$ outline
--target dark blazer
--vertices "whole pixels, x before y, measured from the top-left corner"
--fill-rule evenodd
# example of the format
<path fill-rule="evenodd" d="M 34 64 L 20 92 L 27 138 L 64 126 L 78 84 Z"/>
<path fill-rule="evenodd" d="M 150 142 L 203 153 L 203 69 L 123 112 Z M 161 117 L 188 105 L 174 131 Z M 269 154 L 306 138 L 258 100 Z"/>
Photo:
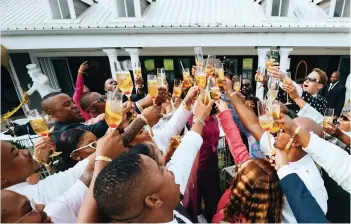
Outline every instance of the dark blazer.
<path fill-rule="evenodd" d="M 325 98 L 326 97 L 328 103 L 327 106 L 329 108 L 334 108 L 334 113 L 336 116 L 340 116 L 341 111 L 344 104 L 345 99 L 346 89 L 344 85 L 339 81 L 330 91 L 328 91 L 331 84 L 328 84 L 323 90 L 322 94 Z"/>
<path fill-rule="evenodd" d="M 92 132 L 97 138 L 100 138 L 104 136 L 109 127 L 108 126 L 105 120 L 102 120 L 94 124 L 89 125 L 85 125 L 81 123 L 61 122 L 56 122 L 54 126 L 54 130 L 52 133 L 51 138 L 54 144 L 56 144 L 59 139 L 60 138 L 62 133 L 70 129 L 75 128 L 79 128 L 88 131 Z"/>
<path fill-rule="evenodd" d="M 296 173 L 291 173 L 280 180 L 280 185 L 285 195 L 293 213 L 298 223 L 327 223 L 329 222 L 326 218 L 323 211 L 320 207 L 315 199 L 311 194 L 303 182 L 300 178 Z"/>

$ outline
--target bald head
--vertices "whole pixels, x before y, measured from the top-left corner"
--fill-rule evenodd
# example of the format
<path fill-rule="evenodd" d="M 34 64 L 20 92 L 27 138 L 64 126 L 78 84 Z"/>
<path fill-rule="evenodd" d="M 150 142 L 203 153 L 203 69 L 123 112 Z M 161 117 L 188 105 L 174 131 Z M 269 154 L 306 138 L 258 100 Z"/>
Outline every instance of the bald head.
<path fill-rule="evenodd" d="M 117 82 L 111 78 L 109 80 L 108 78 L 105 82 L 104 87 L 105 91 L 114 91 L 117 85 Z"/>
<path fill-rule="evenodd" d="M 299 126 L 305 130 L 309 132 L 312 132 L 317 135 L 321 138 L 324 139 L 324 133 L 320 125 L 319 125 L 313 120 L 309 118 L 305 117 L 298 117 L 294 119 L 294 122 Z"/>

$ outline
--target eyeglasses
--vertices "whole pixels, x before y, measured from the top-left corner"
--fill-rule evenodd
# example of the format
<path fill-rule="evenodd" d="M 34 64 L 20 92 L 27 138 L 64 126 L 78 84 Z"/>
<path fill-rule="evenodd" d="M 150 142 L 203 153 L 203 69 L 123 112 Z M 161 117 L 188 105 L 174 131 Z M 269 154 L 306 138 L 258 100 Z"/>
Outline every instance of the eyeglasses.
<path fill-rule="evenodd" d="M 320 83 L 321 82 L 316 80 L 318 79 L 307 77 L 306 76 L 305 81 L 314 82 Z"/>
<path fill-rule="evenodd" d="M 242 84 L 242 87 L 244 87 L 248 88 L 252 85 L 249 83 L 245 83 L 247 84 Z"/>
<path fill-rule="evenodd" d="M 72 157 L 73 153 L 77 152 L 78 151 L 89 147 L 94 149 L 96 150 L 97 145 L 97 141 L 93 141 L 95 142 L 92 142 L 87 145 L 76 149 L 71 152 L 70 157 Z"/>
<path fill-rule="evenodd" d="M 32 209 L 33 210 L 29 212 L 25 215 L 16 221 L 15 223 L 17 223 L 24 219 L 24 218 L 28 216 L 34 212 L 38 213 L 39 215 L 39 212 L 36 207 L 36 205 L 33 199 L 29 198 L 28 199 L 30 203 L 30 205 Z"/>
<path fill-rule="evenodd" d="M 97 100 L 87 107 L 84 111 L 85 111 L 89 108 L 93 106 L 99 102 L 105 102 L 105 97 L 106 96 L 102 95 L 98 97 Z"/>

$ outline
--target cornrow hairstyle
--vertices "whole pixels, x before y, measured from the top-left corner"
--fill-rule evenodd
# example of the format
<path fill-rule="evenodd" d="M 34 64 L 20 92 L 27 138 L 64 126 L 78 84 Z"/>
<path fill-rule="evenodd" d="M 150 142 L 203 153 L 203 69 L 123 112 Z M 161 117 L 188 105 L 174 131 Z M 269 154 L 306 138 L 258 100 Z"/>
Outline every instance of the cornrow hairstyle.
<path fill-rule="evenodd" d="M 140 184 L 144 182 L 147 175 L 143 163 L 143 161 L 140 155 L 134 152 L 129 151 L 129 152 L 124 153 L 117 157 L 106 166 L 99 174 L 96 179 L 93 194 L 99 208 L 103 211 L 108 214 L 109 217 L 122 215 L 126 212 L 133 208 L 133 203 L 136 203 L 142 193 L 143 189 Z"/>
<path fill-rule="evenodd" d="M 247 165 L 235 176 L 231 189 L 230 201 L 224 211 L 225 215 L 225 221 L 232 222 L 239 222 L 244 221 L 248 223 L 280 223 L 281 219 L 283 203 L 283 193 L 279 184 L 279 179 L 275 170 L 267 160 L 263 159 L 254 159 L 249 161 Z"/>

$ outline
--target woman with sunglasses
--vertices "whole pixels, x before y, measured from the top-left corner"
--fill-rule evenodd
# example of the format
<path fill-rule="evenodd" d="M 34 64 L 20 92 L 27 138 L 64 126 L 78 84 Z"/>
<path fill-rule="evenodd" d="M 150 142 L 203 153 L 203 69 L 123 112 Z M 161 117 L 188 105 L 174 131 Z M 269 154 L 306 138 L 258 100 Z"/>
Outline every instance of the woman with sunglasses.
<path fill-rule="evenodd" d="M 232 118 L 231 112 L 228 108 L 228 104 L 221 100 L 217 106 L 220 112 L 218 116 L 220 122 L 225 133 L 229 148 L 236 164 L 235 171 L 236 174 L 234 178 L 231 186 L 223 195 L 218 204 L 217 212 L 211 222 L 218 223 L 222 221 L 229 222 L 262 222 L 277 223 L 281 222 L 283 203 L 283 194 L 279 184 L 279 179 L 277 174 L 267 159 L 251 159 L 247 149 L 240 137 L 240 133 Z"/>
<path fill-rule="evenodd" d="M 61 157 L 58 164 L 55 167 L 56 171 L 63 171 L 68 169 L 72 167 L 80 161 L 85 159 L 91 154 L 95 152 L 96 148 L 97 137 L 91 132 L 80 129 L 75 128 L 67 131 L 61 134 L 60 138 L 56 145 L 57 151 L 62 151 Z"/>

